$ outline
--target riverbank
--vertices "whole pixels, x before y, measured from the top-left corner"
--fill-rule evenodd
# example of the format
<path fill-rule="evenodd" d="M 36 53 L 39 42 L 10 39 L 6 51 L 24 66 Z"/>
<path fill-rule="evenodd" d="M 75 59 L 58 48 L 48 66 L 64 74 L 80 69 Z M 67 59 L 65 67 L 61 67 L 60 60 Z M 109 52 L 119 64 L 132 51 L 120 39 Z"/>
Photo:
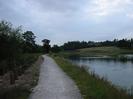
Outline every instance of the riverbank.
<path fill-rule="evenodd" d="M 67 57 L 71 57 L 75 56 L 78 57 L 76 56 L 80 57 L 84 57 L 95 56 L 106 56 L 117 57 L 118 55 L 129 54 L 133 54 L 133 50 L 131 49 L 126 49 L 122 48 L 124 49 L 120 48 L 111 46 L 109 47 L 95 47 L 89 48 L 79 49 L 71 51 L 63 51 L 58 53 L 59 56 Z"/>
<path fill-rule="evenodd" d="M 37 83 L 39 75 L 39 71 L 40 67 L 39 66 L 42 60 L 41 56 L 38 60 L 38 57 L 42 54 L 26 54 L 23 56 L 24 60 L 23 62 L 27 65 L 24 66 L 27 66 L 25 71 L 23 71 L 25 72 L 21 74 L 15 82 L 15 84 L 11 85 L 10 84 L 9 77 L 10 77 L 8 72 L 4 75 L 0 77 L 2 82 L 0 82 L 0 99 L 28 99 L 29 96 L 32 90 L 32 89 Z"/>
<path fill-rule="evenodd" d="M 65 72 L 73 79 L 79 88 L 80 91 L 84 99 L 133 99 L 133 96 L 128 95 L 126 92 L 126 91 L 118 89 L 110 83 L 107 81 L 103 79 L 101 79 L 93 74 L 88 73 L 84 68 L 79 68 L 78 66 L 74 65 L 67 60 L 61 57 L 55 56 L 53 57 L 57 63 L 64 71 Z"/>

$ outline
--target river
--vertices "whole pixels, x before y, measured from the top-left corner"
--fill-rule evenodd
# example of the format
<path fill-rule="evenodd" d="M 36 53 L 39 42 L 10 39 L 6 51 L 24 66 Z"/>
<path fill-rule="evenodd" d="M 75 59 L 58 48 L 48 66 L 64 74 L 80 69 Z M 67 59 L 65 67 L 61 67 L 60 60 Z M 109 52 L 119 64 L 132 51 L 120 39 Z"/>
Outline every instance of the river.
<path fill-rule="evenodd" d="M 71 62 L 78 65 L 79 66 L 83 66 L 89 71 L 87 72 L 92 72 L 96 74 L 97 75 L 99 75 L 99 77 L 107 79 L 107 80 L 116 86 L 120 87 L 121 88 L 126 89 L 131 91 L 131 88 L 133 92 L 133 61 L 127 61 L 115 60 L 111 58 L 107 57 L 81 57 L 79 58 L 74 58 L 70 59 Z M 131 55 L 130 56 L 131 58 Z"/>

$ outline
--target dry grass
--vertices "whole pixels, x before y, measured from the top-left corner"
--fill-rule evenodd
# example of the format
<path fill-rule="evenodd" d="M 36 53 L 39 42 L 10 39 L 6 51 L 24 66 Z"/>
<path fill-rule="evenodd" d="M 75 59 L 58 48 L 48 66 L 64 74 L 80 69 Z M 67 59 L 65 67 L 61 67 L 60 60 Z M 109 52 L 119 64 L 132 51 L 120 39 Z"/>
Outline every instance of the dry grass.
<path fill-rule="evenodd" d="M 5 86 L 5 83 L 2 84 L 4 85 L 1 85 L 0 90 L 0 99 L 28 99 L 29 95 L 31 92 L 33 88 L 37 83 L 39 75 L 39 73 L 40 65 L 43 59 L 44 58 L 40 57 L 39 58 L 37 61 L 36 60 L 37 59 L 40 54 L 36 55 L 36 58 L 34 56 L 34 62 L 35 60 L 36 61 L 34 64 L 32 62 L 32 64 L 30 67 L 29 65 L 26 71 L 25 69 L 25 72 L 20 76 L 19 76 L 14 85 L 10 85 L 9 82 L 7 82 L 8 81 L 9 77 L 7 76 L 8 74 L 9 73 L 5 74 L 7 77 L 5 80 L 7 80 Z M 33 60 L 31 61 L 33 62 Z M 2 81 L 4 82 L 6 81 L 4 81 Z M 31 59 L 31 56 L 30 57 Z"/>

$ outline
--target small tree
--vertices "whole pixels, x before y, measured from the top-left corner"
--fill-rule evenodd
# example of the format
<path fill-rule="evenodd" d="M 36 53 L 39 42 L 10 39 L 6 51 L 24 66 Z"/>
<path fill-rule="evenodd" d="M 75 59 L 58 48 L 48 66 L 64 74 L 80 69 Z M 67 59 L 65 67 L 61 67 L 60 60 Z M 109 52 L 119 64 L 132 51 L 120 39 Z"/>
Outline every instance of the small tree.
<path fill-rule="evenodd" d="M 49 46 L 50 40 L 46 39 L 45 39 L 41 41 L 43 42 L 44 53 L 49 53 L 50 49 L 50 44 Z"/>

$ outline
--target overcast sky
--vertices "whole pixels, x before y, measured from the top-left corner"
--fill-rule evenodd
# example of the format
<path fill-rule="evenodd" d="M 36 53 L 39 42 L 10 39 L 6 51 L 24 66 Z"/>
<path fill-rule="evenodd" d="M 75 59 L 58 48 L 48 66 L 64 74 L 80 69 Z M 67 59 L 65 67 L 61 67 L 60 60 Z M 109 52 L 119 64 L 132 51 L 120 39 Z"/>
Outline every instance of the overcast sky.
<path fill-rule="evenodd" d="M 52 44 L 61 44 L 68 41 L 75 40 L 86 40 L 84 41 L 92 40 L 96 41 L 107 40 L 111 40 L 115 38 L 129 38 L 133 37 L 133 0 L 0 0 L 0 19 L 2 20 L 6 20 L 10 22 L 14 25 L 17 26 L 22 25 L 24 30 L 30 30 L 34 32 L 37 37 L 36 41 L 40 44 L 41 44 L 41 40 L 45 38 L 50 39 Z"/>

